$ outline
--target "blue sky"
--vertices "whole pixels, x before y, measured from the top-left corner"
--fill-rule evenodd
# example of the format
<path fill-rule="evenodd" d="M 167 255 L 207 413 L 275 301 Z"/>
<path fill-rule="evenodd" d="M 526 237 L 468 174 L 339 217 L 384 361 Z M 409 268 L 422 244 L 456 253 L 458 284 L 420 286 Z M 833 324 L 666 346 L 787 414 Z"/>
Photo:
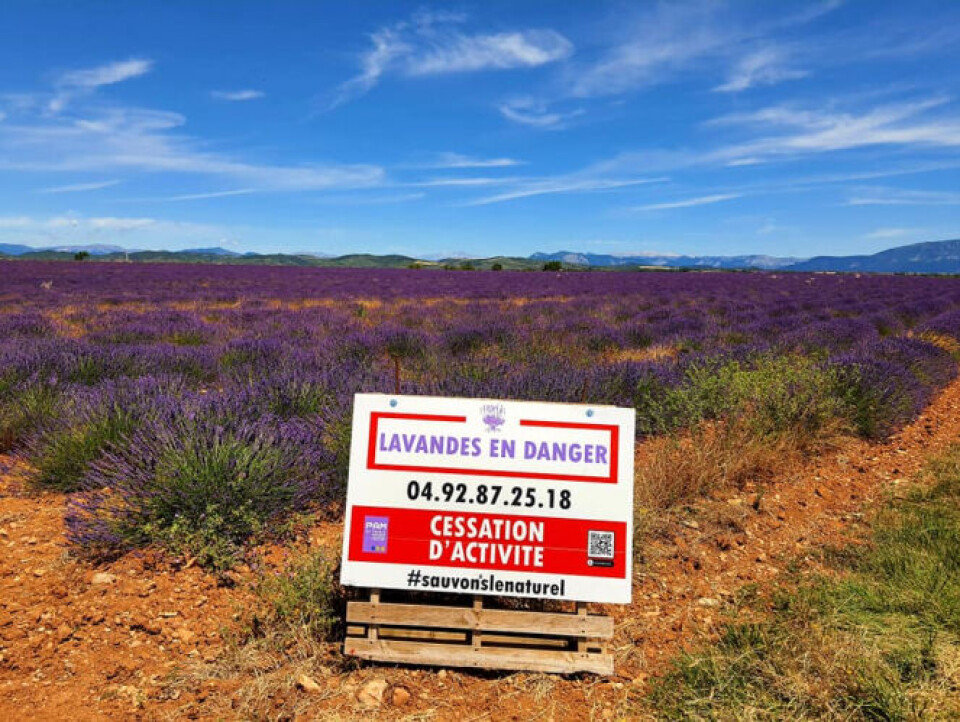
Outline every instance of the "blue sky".
<path fill-rule="evenodd" d="M 775 254 L 867 253 L 910 242 L 960 237 L 960 2 L 860 0 L 812 2 L 490 2 L 429 4 L 393 2 L 67 2 L 5 0 L 0 6 L 0 242 L 40 245 L 106 243 L 135 248 L 214 247 L 272 252 L 518 255 L 563 249 L 600 253 Z"/>

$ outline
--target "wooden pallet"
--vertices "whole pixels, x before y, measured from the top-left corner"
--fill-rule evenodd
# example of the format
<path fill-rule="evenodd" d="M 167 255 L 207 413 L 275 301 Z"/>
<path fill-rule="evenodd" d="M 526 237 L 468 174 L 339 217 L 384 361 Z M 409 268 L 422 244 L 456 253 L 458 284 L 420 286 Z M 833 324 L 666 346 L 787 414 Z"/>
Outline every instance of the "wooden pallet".
<path fill-rule="evenodd" d="M 613 656 L 606 651 L 605 642 L 613 636 L 613 618 L 587 614 L 586 603 L 577 603 L 577 613 L 551 613 L 492 609 L 484 608 L 482 597 L 474 597 L 472 606 L 445 606 L 421 604 L 380 602 L 380 590 L 371 590 L 369 602 L 349 602 L 347 606 L 347 634 L 344 645 L 345 654 L 376 661 L 425 665 L 537 671 L 560 673 L 590 672 L 606 676 L 613 673 Z"/>

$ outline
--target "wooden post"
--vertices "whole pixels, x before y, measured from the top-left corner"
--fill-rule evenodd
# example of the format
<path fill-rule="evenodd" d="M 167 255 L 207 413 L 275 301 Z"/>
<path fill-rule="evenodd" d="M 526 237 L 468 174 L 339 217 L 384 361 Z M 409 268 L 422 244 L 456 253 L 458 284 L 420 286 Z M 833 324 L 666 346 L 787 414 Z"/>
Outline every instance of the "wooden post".
<path fill-rule="evenodd" d="M 372 588 L 370 591 L 370 604 L 375 611 L 379 607 L 380 601 L 380 589 Z M 371 623 L 368 627 L 368 639 L 375 641 L 379 638 L 379 625 Z"/>
<path fill-rule="evenodd" d="M 576 612 L 579 617 L 587 617 L 587 603 L 578 601 L 576 604 Z M 584 654 L 587 650 L 587 639 L 583 636 L 579 636 L 577 639 L 577 651 Z"/>
<path fill-rule="evenodd" d="M 479 649 L 482 645 L 482 631 L 477 628 L 471 629 L 471 641 L 472 645 L 475 650 Z M 483 603 L 481 595 L 474 595 L 473 600 L 473 607 L 474 611 L 479 613 L 483 608 Z"/>

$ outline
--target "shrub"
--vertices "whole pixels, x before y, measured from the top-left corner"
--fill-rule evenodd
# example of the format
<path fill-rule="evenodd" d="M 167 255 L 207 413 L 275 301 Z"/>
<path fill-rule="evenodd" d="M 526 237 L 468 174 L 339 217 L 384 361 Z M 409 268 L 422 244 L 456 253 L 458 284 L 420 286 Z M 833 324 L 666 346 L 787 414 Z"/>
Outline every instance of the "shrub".
<path fill-rule="evenodd" d="M 280 631 L 297 635 L 304 633 L 315 640 L 326 641 L 332 640 L 342 624 L 345 604 L 344 590 L 339 583 L 339 564 L 331 561 L 323 551 L 312 551 L 289 569 L 273 574 L 265 575 L 257 586 L 257 594 L 265 604 L 264 614 L 258 616 L 258 625 L 280 629 Z"/>
<path fill-rule="evenodd" d="M 250 409 L 242 395 L 210 398 L 194 397 L 180 403 L 169 398 L 161 401 L 162 409 L 127 441 L 95 463 L 82 484 L 89 492 L 69 505 L 67 514 L 68 540 L 92 555 L 109 555 L 156 542 L 176 553 L 194 556 L 201 565 L 224 570 L 236 562 L 247 539 L 263 536 L 269 524 L 305 507 L 318 496 L 329 469 L 319 438 L 321 427 L 303 422 L 284 422 L 269 415 L 246 421 Z"/>
<path fill-rule="evenodd" d="M 874 360 L 857 356 L 843 356 L 832 362 L 837 370 L 836 381 L 836 392 L 845 407 L 844 413 L 857 433 L 864 438 L 873 439 L 884 438 L 916 415 L 926 402 L 929 393 L 908 369 L 889 362 Z"/>
<path fill-rule="evenodd" d="M 157 396 L 163 393 L 176 393 L 182 386 L 176 378 L 162 379 L 144 378 L 105 383 L 95 389 L 75 388 L 58 402 L 58 413 L 48 416 L 27 442 L 25 454 L 33 468 L 32 483 L 39 487 L 64 492 L 78 491 L 89 466 L 107 450 L 122 441 L 125 436 L 152 414 Z"/>
<path fill-rule="evenodd" d="M 60 393 L 60 389 L 55 381 L 43 381 L 35 380 L 7 389 L 0 399 L 0 452 L 7 452 L 14 448 L 50 418 L 54 417 Z"/>
<path fill-rule="evenodd" d="M 705 420 L 719 420 L 737 416 L 748 418 L 755 436 L 776 439 L 788 433 L 801 440 L 807 437 L 816 438 L 822 428 L 833 425 L 842 417 L 844 408 L 837 394 L 836 370 L 800 356 L 764 356 L 749 361 L 731 360 L 700 361 L 689 363 L 679 381 L 673 384 L 660 382 L 651 374 L 636 384 L 635 402 L 644 422 L 637 425 L 650 433 L 693 427 Z"/>

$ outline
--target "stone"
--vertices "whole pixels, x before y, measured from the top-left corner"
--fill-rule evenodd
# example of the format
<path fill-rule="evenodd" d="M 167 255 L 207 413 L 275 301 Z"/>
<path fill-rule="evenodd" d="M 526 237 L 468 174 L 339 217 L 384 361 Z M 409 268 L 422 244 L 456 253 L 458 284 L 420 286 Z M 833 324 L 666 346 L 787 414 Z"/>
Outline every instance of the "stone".
<path fill-rule="evenodd" d="M 116 575 L 105 572 L 99 572 L 94 574 L 91 580 L 91 584 L 96 585 L 103 585 L 115 583 L 117 579 Z"/>
<path fill-rule="evenodd" d="M 320 692 L 321 688 L 320 685 L 312 678 L 305 674 L 300 674 L 297 679 L 297 686 L 303 690 L 310 693 Z"/>
<path fill-rule="evenodd" d="M 393 706 L 400 707 L 405 705 L 410 701 L 411 696 L 408 690 L 402 687 L 395 687 L 392 692 L 391 699 Z"/>
<path fill-rule="evenodd" d="M 358 700 L 364 707 L 376 707 L 382 704 L 384 695 L 389 686 L 386 680 L 382 679 L 375 679 L 365 684 L 360 690 L 357 695 Z"/>
<path fill-rule="evenodd" d="M 720 603 L 718 599 L 712 598 L 700 598 L 697 602 L 698 606 L 709 608 L 714 608 L 719 607 Z"/>

